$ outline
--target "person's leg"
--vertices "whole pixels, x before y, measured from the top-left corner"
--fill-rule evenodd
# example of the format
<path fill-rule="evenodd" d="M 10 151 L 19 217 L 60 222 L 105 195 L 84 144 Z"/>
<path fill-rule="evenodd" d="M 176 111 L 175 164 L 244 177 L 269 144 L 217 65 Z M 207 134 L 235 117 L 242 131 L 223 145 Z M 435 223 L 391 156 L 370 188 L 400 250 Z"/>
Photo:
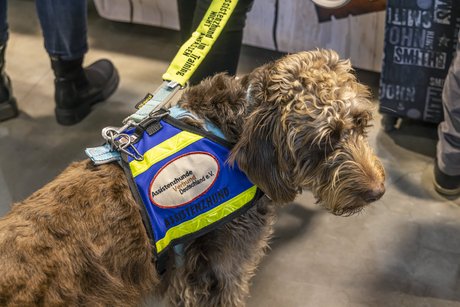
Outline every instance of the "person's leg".
<path fill-rule="evenodd" d="M 180 31 L 181 37 L 181 41 L 184 42 L 188 40 L 193 30 L 192 29 L 193 24 L 194 14 L 196 8 L 197 0 L 177 0 L 178 11 L 179 15 Z"/>
<path fill-rule="evenodd" d="M 62 0 L 58 1 L 50 0 L 37 0 L 36 5 L 37 11 L 44 37 L 45 48 L 50 56 L 61 58 L 63 60 L 72 60 L 82 58 L 88 50 L 87 41 L 87 0 Z"/>
<path fill-rule="evenodd" d="M 443 92 L 444 121 L 439 124 L 438 129 L 439 140 L 437 146 L 437 162 L 435 166 L 435 188 L 440 193 L 448 195 L 453 195 L 460 194 L 460 42 L 457 46 L 457 53 L 452 63 L 445 81 Z M 459 42 L 460 40 L 460 32 L 459 34 Z"/>
<path fill-rule="evenodd" d="M 225 27 L 216 41 L 211 50 L 190 79 L 190 84 L 196 84 L 205 78 L 219 72 L 227 72 L 232 75 L 236 74 L 237 67 L 242 43 L 243 31 L 245 25 L 247 12 L 249 12 L 253 4 L 253 0 L 240 0 L 234 10 Z M 193 12 L 193 21 L 190 29 L 188 29 L 187 38 L 197 28 L 209 6 L 212 0 L 198 0 Z"/>
<path fill-rule="evenodd" d="M 8 39 L 8 33 L 7 14 L 7 0 L 0 0 L 0 45 L 5 45 Z"/>
<path fill-rule="evenodd" d="M 36 7 L 43 33 L 45 48 L 51 59 L 51 63 L 55 76 L 55 84 L 56 118 L 59 123 L 65 125 L 76 124 L 90 113 L 92 105 L 108 98 L 116 89 L 118 85 L 118 74 L 112 63 L 107 60 L 100 60 L 85 68 L 82 66 L 84 56 L 88 49 L 87 40 L 87 0 L 36 0 Z"/>
<path fill-rule="evenodd" d="M 10 81 L 9 77 L 5 74 L 5 53 L 6 45 L 8 38 L 7 10 L 7 0 L 0 0 L 0 122 L 18 116 L 18 111 L 16 101 L 12 94 L 12 90 Z"/>

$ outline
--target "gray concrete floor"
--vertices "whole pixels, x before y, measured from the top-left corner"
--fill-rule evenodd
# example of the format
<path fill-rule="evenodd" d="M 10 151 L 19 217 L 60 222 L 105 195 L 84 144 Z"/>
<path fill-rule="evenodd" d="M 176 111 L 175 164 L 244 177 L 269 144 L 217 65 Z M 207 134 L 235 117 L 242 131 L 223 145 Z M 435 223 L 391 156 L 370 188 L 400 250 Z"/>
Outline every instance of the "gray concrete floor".
<path fill-rule="evenodd" d="M 376 112 L 376 120 L 370 134 L 370 141 L 383 162 L 387 172 L 387 192 L 381 200 L 361 214 L 347 218 L 332 216 L 316 206 L 312 195 L 306 192 L 293 203 L 281 209 L 271 250 L 262 263 L 252 285 L 248 306 L 460 306 L 460 199 L 444 199 L 434 192 L 431 181 L 436 139 L 435 126 L 405 121 L 399 130 L 390 134 L 384 133 L 379 124 L 380 117 Z M 72 161 L 84 158 L 83 148 L 101 144 L 100 131 L 104 126 L 120 124 L 121 119 L 133 111 L 133 105 L 149 91 L 155 89 L 161 83 L 161 76 L 178 47 L 178 36 L 176 32 L 150 27 L 110 22 L 102 19 L 92 10 L 89 17 L 89 34 L 90 50 L 86 59 L 87 64 L 102 57 L 110 58 L 118 68 L 121 78 L 120 88 L 108 101 L 98 106 L 90 116 L 80 124 L 70 127 L 59 126 L 54 120 L 53 77 L 42 40 L 32 1 L 10 1 L 9 17 L 11 32 L 7 55 L 7 71 L 11 77 L 21 113 L 19 118 L 0 124 L 0 216 L 7 212 L 11 203 L 23 199 L 52 179 Z M 280 55 L 258 49 L 244 47 L 238 72 L 243 73 Z M 378 82 L 375 75 L 361 72 L 360 79 L 375 89 Z"/>

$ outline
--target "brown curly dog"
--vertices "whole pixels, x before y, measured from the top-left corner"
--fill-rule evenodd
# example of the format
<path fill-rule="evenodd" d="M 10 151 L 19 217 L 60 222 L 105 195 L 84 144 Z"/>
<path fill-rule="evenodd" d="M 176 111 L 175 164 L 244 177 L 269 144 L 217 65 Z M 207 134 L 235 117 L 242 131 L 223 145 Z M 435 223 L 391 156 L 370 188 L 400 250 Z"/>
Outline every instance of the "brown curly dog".
<path fill-rule="evenodd" d="M 366 130 L 372 117 L 372 108 L 366 88 L 358 83 L 347 60 L 340 60 L 335 52 L 326 49 L 290 55 L 261 67 L 241 79 L 219 74 L 186 91 L 178 104 L 202 118 L 207 118 L 221 128 L 228 140 L 235 143 L 228 162 L 237 164 L 268 197 L 263 197 L 247 212 L 221 227 L 185 245 L 183 266 L 176 267 L 172 255 L 164 276 L 158 276 L 152 258 L 152 246 L 149 242 L 138 207 L 132 196 L 122 169 L 115 163 L 97 166 L 88 161 L 74 163 L 53 181 L 22 202 L 15 204 L 10 212 L 0 220 L 0 306 L 139 306 L 148 294 L 163 297 L 173 306 L 243 306 L 249 290 L 250 281 L 267 247 L 275 218 L 274 205 L 291 202 L 302 189 L 311 190 L 321 205 L 334 214 L 347 215 L 357 212 L 370 203 L 379 199 L 384 193 L 384 169 L 366 141 Z"/>

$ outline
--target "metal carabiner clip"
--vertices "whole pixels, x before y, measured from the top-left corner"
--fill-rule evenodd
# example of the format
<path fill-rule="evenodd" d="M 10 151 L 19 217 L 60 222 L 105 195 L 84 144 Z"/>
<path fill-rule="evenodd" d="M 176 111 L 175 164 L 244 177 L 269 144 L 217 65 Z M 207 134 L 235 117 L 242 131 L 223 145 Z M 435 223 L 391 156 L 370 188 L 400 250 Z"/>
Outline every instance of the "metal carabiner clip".
<path fill-rule="evenodd" d="M 102 129 L 102 136 L 110 146 L 114 150 L 125 153 L 129 156 L 138 161 L 142 161 L 143 157 L 132 143 L 135 142 L 136 138 L 125 133 L 124 133 L 128 128 L 138 126 L 134 121 L 129 121 L 121 127 L 117 127 L 109 126 Z M 129 146 L 135 152 L 133 153 L 128 150 Z"/>
<path fill-rule="evenodd" d="M 116 142 L 117 142 L 116 146 L 119 151 L 124 153 L 136 160 L 141 162 L 144 158 L 133 144 L 134 140 L 135 142 L 135 137 L 124 133 L 120 133 L 122 134 L 119 134 L 117 139 Z M 131 148 L 131 149 L 134 153 L 130 152 L 127 148 Z"/>

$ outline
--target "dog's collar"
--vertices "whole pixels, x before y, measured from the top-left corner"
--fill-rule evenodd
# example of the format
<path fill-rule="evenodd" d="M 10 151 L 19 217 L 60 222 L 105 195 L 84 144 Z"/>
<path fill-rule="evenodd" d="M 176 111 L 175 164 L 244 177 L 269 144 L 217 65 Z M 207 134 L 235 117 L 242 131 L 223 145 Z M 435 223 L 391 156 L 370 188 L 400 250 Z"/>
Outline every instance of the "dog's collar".
<path fill-rule="evenodd" d="M 169 115 L 177 119 L 189 118 L 197 120 L 200 120 L 200 118 L 191 112 L 176 105 L 169 109 Z M 226 140 L 226 138 L 222 131 L 213 123 L 207 119 L 205 117 L 204 121 L 204 125 L 203 129 L 222 139 Z"/>

